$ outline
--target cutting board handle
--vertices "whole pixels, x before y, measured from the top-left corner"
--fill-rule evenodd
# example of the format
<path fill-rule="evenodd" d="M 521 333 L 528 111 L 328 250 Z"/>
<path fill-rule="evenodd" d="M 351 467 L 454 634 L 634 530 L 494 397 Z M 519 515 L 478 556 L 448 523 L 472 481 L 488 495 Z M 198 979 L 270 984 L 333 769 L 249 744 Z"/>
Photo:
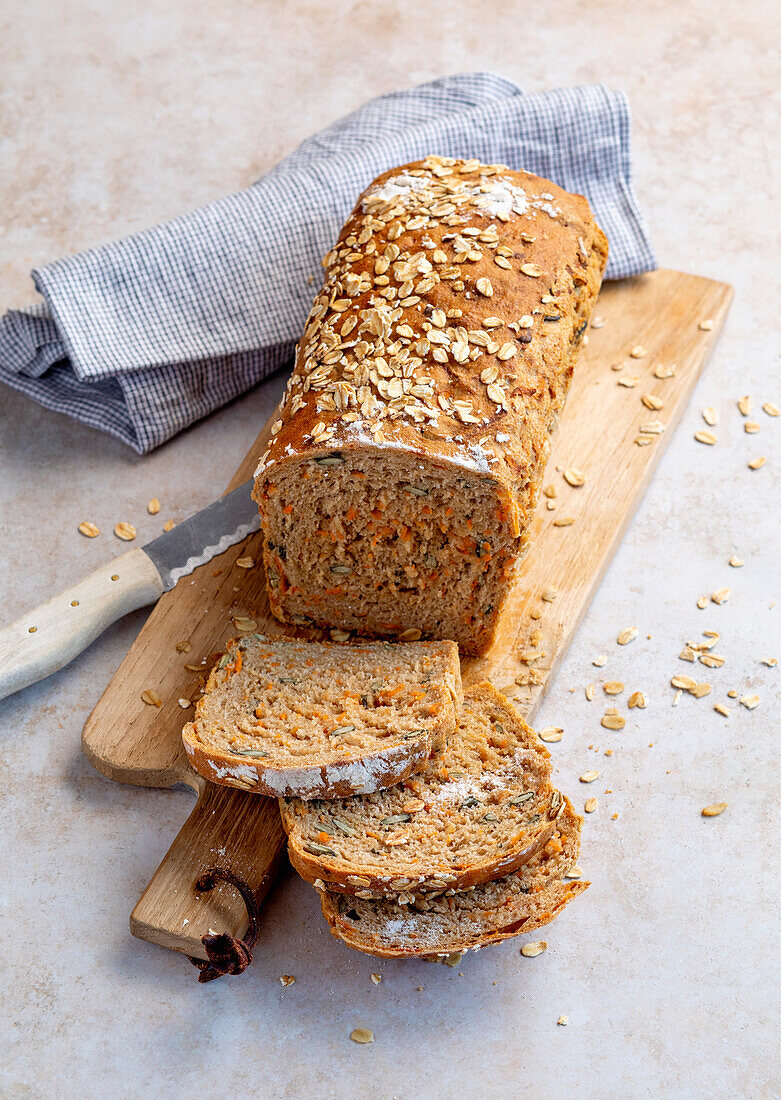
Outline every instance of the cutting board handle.
<path fill-rule="evenodd" d="M 260 906 L 278 872 L 285 849 L 285 837 L 276 800 L 226 787 L 205 783 L 194 808 L 131 914 L 130 929 L 134 936 L 201 959 L 207 958 L 201 937 L 212 932 L 229 934 L 239 939 L 245 936 L 249 924 L 246 906 L 231 885 L 221 885 L 206 893 L 199 893 L 195 888 L 196 879 L 209 867 L 218 866 L 246 882 Z"/>

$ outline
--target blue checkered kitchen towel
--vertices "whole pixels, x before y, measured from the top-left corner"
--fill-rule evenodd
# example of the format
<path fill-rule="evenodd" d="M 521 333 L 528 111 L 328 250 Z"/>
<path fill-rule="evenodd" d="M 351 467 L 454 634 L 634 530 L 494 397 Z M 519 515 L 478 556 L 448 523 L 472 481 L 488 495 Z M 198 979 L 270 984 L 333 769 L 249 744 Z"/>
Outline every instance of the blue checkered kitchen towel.
<path fill-rule="evenodd" d="M 526 95 L 514 84 L 486 72 L 444 78 L 372 101 L 309 139 L 253 186 L 149 230 L 55 262 L 32 272 L 44 302 L 7 313 L 0 324 L 0 379 L 45 406 L 117 436 L 141 454 L 149 451 L 289 362 L 321 279 L 320 259 L 329 250 L 361 190 L 382 170 L 433 153 L 524 167 L 588 198 L 611 246 L 607 277 L 615 279 L 652 269 L 656 264 L 631 185 L 629 106 L 622 94 L 595 85 Z"/>

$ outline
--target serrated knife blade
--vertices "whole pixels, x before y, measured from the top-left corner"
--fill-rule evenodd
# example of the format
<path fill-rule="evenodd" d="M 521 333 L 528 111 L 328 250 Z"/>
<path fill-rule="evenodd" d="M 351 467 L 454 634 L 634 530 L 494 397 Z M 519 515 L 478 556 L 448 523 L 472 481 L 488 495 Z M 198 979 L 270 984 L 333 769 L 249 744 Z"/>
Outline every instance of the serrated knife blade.
<path fill-rule="evenodd" d="M 181 578 L 190 574 L 195 568 L 206 563 L 260 528 L 260 518 L 257 506 L 251 498 L 252 483 L 251 479 L 144 546 L 143 550 L 157 568 L 165 591 L 172 589 Z"/>
<path fill-rule="evenodd" d="M 135 548 L 111 560 L 78 583 L 0 631 L 0 699 L 33 684 L 68 664 L 112 623 L 129 612 L 157 601 L 163 593 L 172 589 L 177 582 L 260 528 L 260 516 L 251 496 L 252 481 L 248 481 L 141 548 Z"/>

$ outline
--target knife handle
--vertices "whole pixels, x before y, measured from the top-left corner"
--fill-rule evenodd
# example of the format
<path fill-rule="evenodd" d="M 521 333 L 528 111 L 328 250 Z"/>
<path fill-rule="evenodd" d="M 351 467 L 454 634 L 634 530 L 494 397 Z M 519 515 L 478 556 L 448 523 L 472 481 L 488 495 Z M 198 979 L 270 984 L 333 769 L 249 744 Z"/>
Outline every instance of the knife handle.
<path fill-rule="evenodd" d="M 156 568 L 143 550 L 136 547 L 100 567 L 80 582 L 20 618 L 0 631 L 0 699 L 31 685 L 63 667 L 79 654 L 112 623 L 129 612 L 156 601 L 163 593 L 163 583 Z"/>

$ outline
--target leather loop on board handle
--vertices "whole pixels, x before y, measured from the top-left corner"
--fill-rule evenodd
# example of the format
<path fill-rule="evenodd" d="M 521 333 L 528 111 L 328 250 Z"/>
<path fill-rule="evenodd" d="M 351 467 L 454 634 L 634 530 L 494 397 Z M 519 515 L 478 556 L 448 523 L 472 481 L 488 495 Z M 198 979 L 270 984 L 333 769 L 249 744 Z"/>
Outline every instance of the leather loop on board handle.
<path fill-rule="evenodd" d="M 218 864 L 246 883 L 258 904 L 262 903 L 279 869 L 286 841 L 276 800 L 230 788 L 206 783 L 194 808 L 131 914 L 130 931 L 135 936 L 199 959 L 208 958 L 202 937 L 225 933 L 240 940 L 246 935 L 249 924 L 246 904 L 229 884 L 220 885 L 208 892 L 199 892 L 194 885 L 205 870 Z"/>

